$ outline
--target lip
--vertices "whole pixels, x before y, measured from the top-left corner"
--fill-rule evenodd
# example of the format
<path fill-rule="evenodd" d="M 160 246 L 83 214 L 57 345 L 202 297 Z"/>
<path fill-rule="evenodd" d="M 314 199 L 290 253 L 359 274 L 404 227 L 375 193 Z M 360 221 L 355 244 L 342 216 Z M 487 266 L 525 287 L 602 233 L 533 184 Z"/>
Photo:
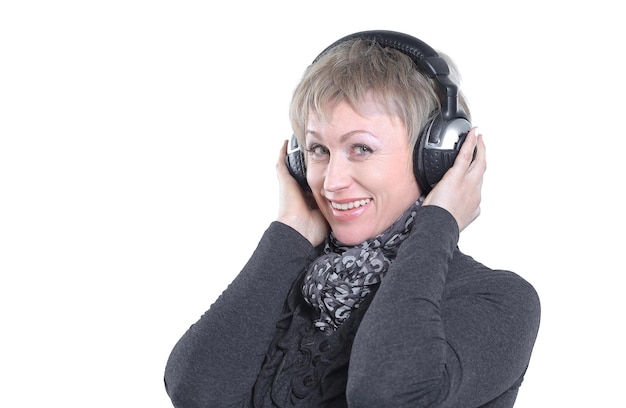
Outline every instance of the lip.
<path fill-rule="evenodd" d="M 334 218 L 339 221 L 349 221 L 355 219 L 359 217 L 369 208 L 373 201 L 369 198 L 364 199 L 351 199 L 347 200 L 335 201 L 328 200 L 328 206 Z M 348 209 L 340 209 L 333 205 L 333 203 L 341 205 L 345 205 L 351 203 L 357 203 L 358 201 L 359 205 Z M 367 201 L 364 203 L 362 202 Z"/>

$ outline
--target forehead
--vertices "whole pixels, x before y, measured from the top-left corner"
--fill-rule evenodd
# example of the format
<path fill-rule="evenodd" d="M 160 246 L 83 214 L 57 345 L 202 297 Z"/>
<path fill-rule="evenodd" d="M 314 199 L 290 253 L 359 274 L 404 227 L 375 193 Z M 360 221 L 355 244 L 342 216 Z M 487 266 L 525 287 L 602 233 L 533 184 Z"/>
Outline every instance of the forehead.
<path fill-rule="evenodd" d="M 378 117 L 388 117 L 393 121 L 400 120 L 394 109 L 385 104 L 380 96 L 377 96 L 369 91 L 362 100 L 351 101 L 346 98 L 338 98 L 324 105 L 310 108 L 307 115 L 307 127 L 313 124 L 330 123 L 340 120 L 346 116 L 359 117 L 365 119 L 370 119 Z"/>
<path fill-rule="evenodd" d="M 390 114 L 378 104 L 364 105 L 357 111 L 346 102 L 339 102 L 323 117 L 312 114 L 306 128 L 305 139 L 310 138 L 328 143 L 332 141 L 343 143 L 347 142 L 357 135 L 372 137 L 381 142 L 395 140 L 399 141 L 408 140 L 408 134 L 406 126 L 397 116 Z"/>

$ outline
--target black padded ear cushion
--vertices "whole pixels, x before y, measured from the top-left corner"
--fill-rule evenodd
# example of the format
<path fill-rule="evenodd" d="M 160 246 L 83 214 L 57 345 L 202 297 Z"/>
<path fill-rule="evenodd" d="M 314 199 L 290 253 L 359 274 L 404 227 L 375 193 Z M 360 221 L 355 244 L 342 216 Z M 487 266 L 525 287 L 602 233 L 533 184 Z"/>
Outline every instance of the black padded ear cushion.
<path fill-rule="evenodd" d="M 304 154 L 299 146 L 295 135 L 292 136 L 288 146 L 288 150 L 285 159 L 287 167 L 290 173 L 296 180 L 302 189 L 311 193 L 311 190 L 306 179 L 306 164 Z"/>
<path fill-rule="evenodd" d="M 426 175 L 427 171 L 426 168 L 431 168 L 431 165 L 425 163 L 424 155 L 426 142 L 428 139 L 433 122 L 442 120 L 439 115 L 425 124 L 422 129 L 413 151 L 413 169 L 416 180 L 422 191 L 422 194 L 426 194 L 433 188 Z"/>

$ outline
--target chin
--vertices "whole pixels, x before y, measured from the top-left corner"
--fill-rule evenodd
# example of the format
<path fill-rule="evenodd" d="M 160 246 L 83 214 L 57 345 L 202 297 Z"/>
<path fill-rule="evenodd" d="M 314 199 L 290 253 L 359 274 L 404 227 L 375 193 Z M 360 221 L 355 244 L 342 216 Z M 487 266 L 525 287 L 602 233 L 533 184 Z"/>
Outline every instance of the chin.
<path fill-rule="evenodd" d="M 333 233 L 336 239 L 343 244 L 347 246 L 353 246 L 358 245 L 362 243 L 370 238 L 375 235 L 372 235 L 363 231 L 355 231 L 344 228 L 336 228 L 338 229 L 333 229 Z"/>

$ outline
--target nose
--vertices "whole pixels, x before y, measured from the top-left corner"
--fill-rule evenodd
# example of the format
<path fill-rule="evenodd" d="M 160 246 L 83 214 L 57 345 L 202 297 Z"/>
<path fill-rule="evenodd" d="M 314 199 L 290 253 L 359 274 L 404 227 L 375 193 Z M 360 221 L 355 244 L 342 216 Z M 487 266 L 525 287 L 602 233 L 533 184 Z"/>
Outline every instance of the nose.
<path fill-rule="evenodd" d="M 341 155 L 331 155 L 328 162 L 325 173 L 323 186 L 325 191 L 332 192 L 340 191 L 349 187 L 352 179 L 350 170 L 351 170 L 349 161 Z"/>

